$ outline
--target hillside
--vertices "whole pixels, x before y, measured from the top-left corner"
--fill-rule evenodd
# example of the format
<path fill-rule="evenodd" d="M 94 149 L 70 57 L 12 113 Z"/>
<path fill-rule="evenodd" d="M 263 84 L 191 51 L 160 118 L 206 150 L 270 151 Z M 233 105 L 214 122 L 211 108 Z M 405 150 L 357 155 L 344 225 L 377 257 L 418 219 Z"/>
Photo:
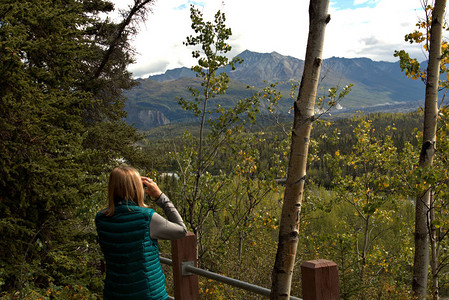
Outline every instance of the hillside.
<path fill-rule="evenodd" d="M 351 112 L 356 110 L 371 111 L 397 110 L 402 111 L 407 109 L 416 108 L 424 97 L 424 86 L 423 82 L 407 79 L 400 69 L 399 62 L 394 63 L 373 61 L 367 58 L 355 58 L 351 59 L 333 57 L 323 61 L 321 73 L 321 81 L 318 94 L 323 95 L 331 85 L 342 87 L 350 83 L 354 85 L 352 91 L 342 102 L 342 112 Z M 152 76 L 146 79 L 139 79 L 139 85 L 126 93 L 128 100 L 125 108 L 128 113 L 127 121 L 134 124 L 139 128 L 148 128 L 175 122 L 182 122 L 188 119 L 189 115 L 182 110 L 177 103 L 177 98 L 189 98 L 188 86 L 199 88 L 200 84 L 193 71 L 185 67 L 167 71 L 163 74 Z M 240 99 L 251 96 L 254 91 L 247 88 L 249 86 L 260 89 L 273 82 L 300 81 L 305 61 L 289 56 L 284 56 L 277 53 L 257 53 L 246 50 L 237 56 L 245 60 L 234 70 L 225 70 L 231 79 L 230 87 L 226 94 L 216 100 L 224 106 L 230 105 Z M 287 98 L 280 104 L 284 112 L 291 106 L 291 101 L 288 97 L 289 85 L 280 85 L 280 89 Z"/>

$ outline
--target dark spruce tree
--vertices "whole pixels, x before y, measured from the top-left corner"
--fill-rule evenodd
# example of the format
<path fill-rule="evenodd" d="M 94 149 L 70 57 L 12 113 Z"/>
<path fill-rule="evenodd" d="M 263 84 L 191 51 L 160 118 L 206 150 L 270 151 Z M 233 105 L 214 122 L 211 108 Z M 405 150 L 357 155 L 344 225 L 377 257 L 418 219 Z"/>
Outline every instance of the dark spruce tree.
<path fill-rule="evenodd" d="M 128 40 L 136 31 L 137 22 L 145 18 L 153 1 L 135 0 L 127 10 L 122 12 L 123 21 L 115 24 L 102 16 L 114 10 L 112 2 L 98 0 L 33 0 L 25 1 L 5 0 L 0 2 L 0 260 L 0 296 L 35 299 L 44 294 L 49 297 L 70 298 L 73 293 L 84 294 L 94 297 L 101 292 L 102 277 L 99 268 L 98 252 L 92 227 L 92 218 L 98 208 L 104 186 L 104 175 L 118 160 L 141 161 L 141 156 L 133 146 L 140 137 L 135 129 L 123 123 L 124 98 L 121 92 L 136 84 L 126 69 L 133 60 L 133 51 Z"/>

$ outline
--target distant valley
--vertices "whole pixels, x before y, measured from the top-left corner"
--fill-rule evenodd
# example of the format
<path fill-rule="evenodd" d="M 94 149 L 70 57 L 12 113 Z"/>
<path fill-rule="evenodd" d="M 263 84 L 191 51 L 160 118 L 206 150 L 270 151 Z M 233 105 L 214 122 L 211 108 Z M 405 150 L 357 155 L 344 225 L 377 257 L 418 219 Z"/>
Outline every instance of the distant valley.
<path fill-rule="evenodd" d="M 323 61 L 321 72 L 321 79 L 318 95 L 323 95 L 330 86 L 344 87 L 348 84 L 354 84 L 351 92 L 343 100 L 341 109 L 332 113 L 350 113 L 359 110 L 366 112 L 388 111 L 399 112 L 414 110 L 424 101 L 425 87 L 422 82 L 408 79 L 400 69 L 399 62 L 394 63 L 373 61 L 367 58 L 356 58 L 350 59 L 333 57 Z M 177 103 L 177 99 L 181 97 L 186 99 L 190 98 L 188 86 L 200 88 L 200 81 L 195 77 L 195 73 L 188 68 L 179 68 L 166 71 L 166 73 L 138 80 L 139 84 L 124 94 L 127 98 L 125 109 L 128 113 L 127 121 L 141 129 L 148 129 L 157 126 L 186 121 L 192 118 L 190 114 L 185 112 Z M 277 82 L 300 81 L 305 61 L 293 57 L 281 55 L 275 52 L 271 53 L 257 53 L 246 50 L 237 56 L 245 60 L 233 70 L 225 70 L 231 79 L 230 87 L 226 93 L 215 100 L 225 107 L 231 105 L 240 99 L 251 96 L 255 90 L 259 90 L 270 83 Z M 284 96 L 281 105 L 282 111 L 286 113 L 292 104 L 292 99 L 289 98 L 289 85 L 278 85 Z"/>

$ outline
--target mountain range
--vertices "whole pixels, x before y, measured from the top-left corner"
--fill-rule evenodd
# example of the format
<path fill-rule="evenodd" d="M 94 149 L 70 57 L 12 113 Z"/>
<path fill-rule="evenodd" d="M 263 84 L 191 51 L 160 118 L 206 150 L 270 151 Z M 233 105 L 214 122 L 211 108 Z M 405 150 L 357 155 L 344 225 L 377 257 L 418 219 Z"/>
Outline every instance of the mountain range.
<path fill-rule="evenodd" d="M 334 57 L 323 60 L 320 77 L 318 96 L 324 95 L 329 88 L 333 86 L 341 88 L 349 84 L 353 84 L 352 91 L 342 100 L 339 112 L 350 112 L 358 110 L 367 112 L 384 111 L 403 111 L 415 109 L 423 102 L 425 91 L 425 85 L 420 81 L 408 79 L 400 68 L 399 62 L 374 61 L 367 58 L 345 58 Z M 201 82 L 189 68 L 184 67 L 167 71 L 163 74 L 151 76 L 145 79 L 138 79 L 138 85 L 124 94 L 127 98 L 125 109 L 128 114 L 127 121 L 142 129 L 188 120 L 192 116 L 184 111 L 177 103 L 177 98 L 191 98 L 187 87 L 200 88 Z M 226 107 L 241 99 L 251 96 L 255 90 L 259 90 L 271 83 L 278 82 L 285 83 L 291 81 L 298 82 L 301 78 L 304 66 L 304 61 L 290 56 L 284 56 L 276 52 L 268 53 L 259 53 L 246 50 L 237 56 L 244 61 L 233 70 L 229 69 L 224 70 L 230 78 L 230 85 L 225 95 L 219 97 L 216 101 Z M 290 89 L 288 83 L 277 86 L 284 96 L 281 105 L 281 110 L 286 113 L 294 101 L 289 97 Z"/>

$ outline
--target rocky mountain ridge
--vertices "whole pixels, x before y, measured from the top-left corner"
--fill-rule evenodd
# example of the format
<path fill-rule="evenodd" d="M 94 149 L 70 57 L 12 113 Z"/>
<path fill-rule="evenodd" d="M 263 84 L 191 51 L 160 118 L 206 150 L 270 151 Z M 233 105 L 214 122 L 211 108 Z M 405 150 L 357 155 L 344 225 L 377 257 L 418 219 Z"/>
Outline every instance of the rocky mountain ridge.
<path fill-rule="evenodd" d="M 357 110 L 376 111 L 386 106 L 389 110 L 397 104 L 400 111 L 404 111 L 405 103 L 413 103 L 413 108 L 424 99 L 425 86 L 422 82 L 408 79 L 401 70 L 398 62 L 373 61 L 367 58 L 343 58 L 334 57 L 323 60 L 321 71 L 321 81 L 318 96 L 325 94 L 328 88 L 332 86 L 343 87 L 348 84 L 354 85 L 350 94 L 343 99 L 342 104 L 343 110 L 353 111 Z M 125 108 L 128 113 L 128 122 L 133 123 L 139 128 L 146 128 L 166 124 L 170 122 L 180 122 L 189 117 L 180 107 L 177 103 L 177 97 L 189 98 L 188 90 L 189 86 L 200 88 L 200 83 L 193 71 L 185 67 L 171 70 L 159 75 L 151 76 L 146 79 L 139 79 L 139 85 L 126 93 L 128 100 Z M 300 81 L 304 66 L 304 61 L 290 56 L 284 56 L 276 52 L 268 53 L 259 53 L 246 50 L 237 56 L 244 60 L 235 70 L 225 69 L 231 80 L 230 87 L 226 94 L 218 99 L 225 106 L 243 98 L 250 96 L 254 91 L 248 90 L 246 86 L 251 86 L 257 89 L 263 88 L 270 83 L 277 82 Z M 285 96 L 283 107 L 286 111 L 291 106 L 292 100 L 288 98 L 288 85 L 280 85 L 281 90 Z"/>

